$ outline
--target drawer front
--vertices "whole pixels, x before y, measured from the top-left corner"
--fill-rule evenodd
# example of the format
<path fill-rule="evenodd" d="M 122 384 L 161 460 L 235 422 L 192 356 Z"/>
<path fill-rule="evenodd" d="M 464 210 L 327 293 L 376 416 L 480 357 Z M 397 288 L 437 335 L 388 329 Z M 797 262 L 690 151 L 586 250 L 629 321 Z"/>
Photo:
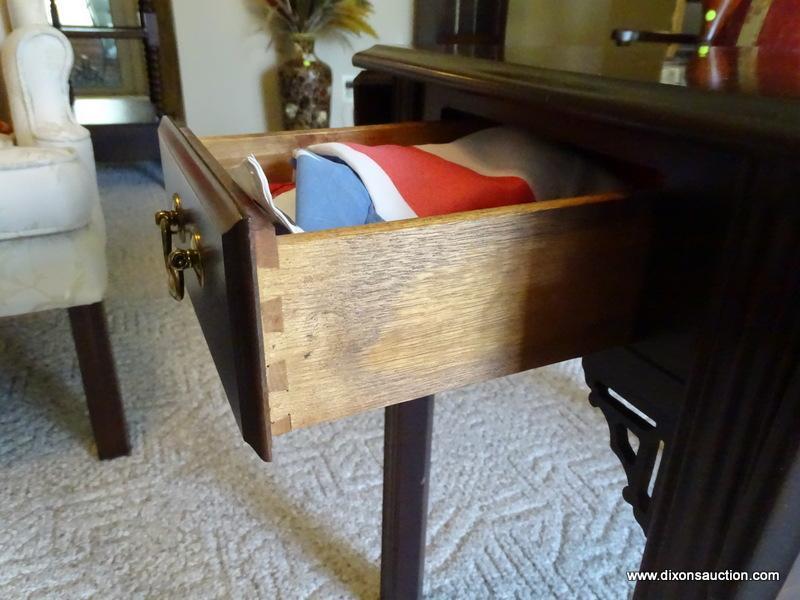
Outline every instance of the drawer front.
<path fill-rule="evenodd" d="M 265 379 L 265 369 L 260 332 L 260 316 L 254 265 L 257 255 L 252 247 L 252 231 L 259 225 L 274 233 L 272 225 L 249 214 L 241 205 L 242 200 L 226 179 L 223 172 L 191 133 L 164 119 L 159 129 L 162 163 L 166 190 L 169 196 L 178 195 L 182 204 L 182 219 L 189 233 L 200 233 L 199 249 L 203 285 L 190 269 L 183 273 L 185 286 L 244 440 L 265 460 L 271 459 L 271 441 Z M 177 234 L 174 239 L 175 247 L 187 247 Z"/>

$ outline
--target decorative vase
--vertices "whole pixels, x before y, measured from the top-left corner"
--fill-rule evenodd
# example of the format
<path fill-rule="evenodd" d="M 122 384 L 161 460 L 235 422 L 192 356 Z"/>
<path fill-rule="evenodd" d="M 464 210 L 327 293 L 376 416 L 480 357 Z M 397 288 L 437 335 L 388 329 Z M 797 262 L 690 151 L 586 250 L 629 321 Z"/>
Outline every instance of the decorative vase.
<path fill-rule="evenodd" d="M 289 130 L 321 128 L 329 127 L 330 115 L 332 79 L 331 68 L 314 54 L 315 36 L 308 34 L 292 34 L 291 39 L 293 50 L 292 56 L 279 67 L 279 80 L 283 111 L 284 127 Z"/>

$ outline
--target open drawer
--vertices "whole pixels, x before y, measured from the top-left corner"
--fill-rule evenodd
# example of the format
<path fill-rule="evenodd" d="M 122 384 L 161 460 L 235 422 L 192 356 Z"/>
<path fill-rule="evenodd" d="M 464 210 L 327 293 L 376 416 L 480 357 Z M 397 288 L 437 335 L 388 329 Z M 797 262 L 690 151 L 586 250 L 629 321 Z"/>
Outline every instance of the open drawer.
<path fill-rule="evenodd" d="M 304 234 L 281 235 L 231 180 L 226 171 L 253 152 L 275 181 L 289 177 L 289 158 L 293 149 L 327 140 L 407 144 L 446 142 L 468 133 L 470 126 L 457 123 L 417 123 L 295 133 L 198 139 L 188 130 L 165 119 L 159 129 L 167 193 L 178 195 L 182 204 L 165 233 L 165 254 L 172 250 L 171 266 L 189 268 L 182 272 L 168 269 L 174 287 L 183 279 L 245 440 L 267 461 L 273 435 L 589 353 L 629 341 L 638 306 L 652 230 L 650 202 L 615 194 L 567 199 Z M 191 241 L 181 242 L 180 230 L 187 233 L 197 252 L 186 251 Z"/>

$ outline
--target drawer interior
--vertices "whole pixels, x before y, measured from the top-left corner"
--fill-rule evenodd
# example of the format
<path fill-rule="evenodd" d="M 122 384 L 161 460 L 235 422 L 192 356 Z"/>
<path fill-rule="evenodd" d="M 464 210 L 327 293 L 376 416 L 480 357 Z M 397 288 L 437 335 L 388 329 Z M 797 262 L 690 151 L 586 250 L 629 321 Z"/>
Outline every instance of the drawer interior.
<path fill-rule="evenodd" d="M 648 203 L 622 194 L 604 194 L 304 234 L 276 235 L 273 226 L 253 226 L 254 246 L 259 252 L 256 270 L 271 433 L 275 435 L 322 422 L 573 357 L 625 342 L 630 336 L 641 286 L 650 233 Z M 272 181 L 291 178 L 289 159 L 294 149 L 325 141 L 351 141 L 368 144 L 417 144 L 449 142 L 481 127 L 479 123 L 443 122 L 376 126 L 272 135 L 205 138 L 201 141 L 221 167 L 231 168 L 253 152 Z"/>
<path fill-rule="evenodd" d="M 325 142 L 350 142 L 368 145 L 394 144 L 401 145 L 417 145 L 450 142 L 486 126 L 486 122 L 477 120 L 415 122 L 299 132 L 282 132 L 273 134 L 207 137 L 200 139 L 208 151 L 224 169 L 229 169 L 237 165 L 251 153 L 256 156 L 270 181 L 281 182 L 292 181 L 293 174 L 290 162 L 294 150 Z"/>

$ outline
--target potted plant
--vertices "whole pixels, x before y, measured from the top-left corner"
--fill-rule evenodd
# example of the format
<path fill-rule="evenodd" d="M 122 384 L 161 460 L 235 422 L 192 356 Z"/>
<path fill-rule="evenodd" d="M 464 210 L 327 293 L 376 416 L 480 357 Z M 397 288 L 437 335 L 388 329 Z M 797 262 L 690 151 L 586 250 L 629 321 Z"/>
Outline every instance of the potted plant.
<path fill-rule="evenodd" d="M 331 33 L 344 33 L 377 35 L 367 20 L 374 10 L 371 0 L 265 0 L 268 19 L 276 30 L 291 43 L 291 56 L 280 65 L 278 72 L 285 128 L 293 130 L 328 127 L 330 122 L 332 76 L 330 67 L 316 56 L 314 51 L 315 41 L 319 35 Z"/>

